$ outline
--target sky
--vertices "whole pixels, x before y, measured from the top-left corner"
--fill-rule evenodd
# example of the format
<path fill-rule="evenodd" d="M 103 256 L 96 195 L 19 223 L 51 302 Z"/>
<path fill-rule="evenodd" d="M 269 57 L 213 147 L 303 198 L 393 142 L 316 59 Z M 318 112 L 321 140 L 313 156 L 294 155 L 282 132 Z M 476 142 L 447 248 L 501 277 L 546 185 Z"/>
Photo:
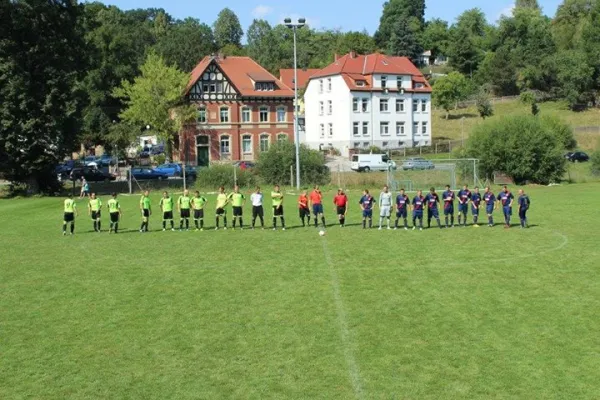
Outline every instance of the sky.
<path fill-rule="evenodd" d="M 354 0 L 305 0 L 292 2 L 279 0 L 224 0 L 218 1 L 198 0 L 104 0 L 103 3 L 115 5 L 122 9 L 149 8 L 162 8 L 175 18 L 182 19 L 186 17 L 196 18 L 205 23 L 212 25 L 221 9 L 228 7 L 236 13 L 245 31 L 254 18 L 262 18 L 274 25 L 280 22 L 286 17 L 297 18 L 304 17 L 313 28 L 322 29 L 340 29 L 344 31 L 361 31 L 365 29 L 372 35 L 377 28 L 382 11 L 383 1 L 377 0 L 358 1 Z M 494 1 L 476 0 L 426 0 L 426 19 L 439 18 L 451 22 L 465 10 L 477 7 L 482 9 L 490 23 L 494 23 L 504 14 L 509 14 L 514 4 L 514 0 L 498 0 Z M 537 0 L 547 16 L 553 16 L 562 0 Z M 370 8 L 364 5 L 370 3 Z"/>

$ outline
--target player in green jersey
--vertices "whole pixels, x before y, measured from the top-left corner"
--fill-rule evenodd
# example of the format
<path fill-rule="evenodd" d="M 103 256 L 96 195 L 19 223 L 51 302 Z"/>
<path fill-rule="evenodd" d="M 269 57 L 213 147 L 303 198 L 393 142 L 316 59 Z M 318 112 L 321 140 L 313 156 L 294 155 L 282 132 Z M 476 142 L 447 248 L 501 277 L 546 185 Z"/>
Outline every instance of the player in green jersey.
<path fill-rule="evenodd" d="M 171 230 L 174 231 L 174 227 L 173 214 L 174 203 L 173 199 L 169 195 L 167 191 L 163 191 L 163 196 L 159 202 L 159 206 L 163 213 L 163 231 L 166 231 L 167 220 L 170 222 Z"/>
<path fill-rule="evenodd" d="M 101 215 L 102 201 L 98 198 L 97 198 L 95 193 L 91 193 L 88 205 L 88 215 L 90 215 L 93 222 L 93 228 L 95 232 L 101 232 Z"/>
<path fill-rule="evenodd" d="M 140 232 L 148 232 L 149 224 L 149 219 L 152 213 L 151 208 L 151 201 L 149 197 L 149 191 L 145 190 L 140 200 L 140 209 L 142 217 L 142 223 L 140 228 Z"/>
<path fill-rule="evenodd" d="M 191 205 L 194 211 L 194 220 L 196 231 L 203 230 L 204 224 L 204 207 L 207 202 L 206 198 L 200 195 L 200 192 L 196 191 L 194 196 L 191 201 Z"/>
<path fill-rule="evenodd" d="M 282 230 L 285 230 L 285 224 L 283 206 L 284 195 L 281 193 L 279 185 L 276 185 L 271 193 L 272 202 L 273 208 L 273 230 L 276 230 L 277 224 L 277 217 L 281 219 Z"/>
<path fill-rule="evenodd" d="M 178 198 L 177 204 L 178 210 L 180 214 L 180 230 L 182 232 L 185 221 L 185 227 L 189 232 L 189 223 L 191 204 L 191 199 L 189 196 L 189 192 L 186 188 L 183 193 L 183 195 Z"/>
<path fill-rule="evenodd" d="M 118 231 L 119 221 L 122 215 L 121 207 L 117 199 L 117 194 L 113 192 L 111 196 L 113 197 L 107 202 L 107 206 L 109 211 L 110 219 L 110 228 L 109 233 L 112 233 L 114 231 L 115 235 Z"/>
<path fill-rule="evenodd" d="M 230 201 L 230 197 L 226 194 L 223 185 L 219 189 L 219 194 L 217 195 L 216 212 L 216 225 L 215 230 L 219 229 L 220 218 L 223 217 L 224 225 L 224 229 L 227 230 L 227 224 L 226 207 Z"/>
<path fill-rule="evenodd" d="M 239 220 L 239 224 L 241 229 L 243 230 L 243 209 L 246 200 L 244 194 L 239 192 L 239 186 L 235 185 L 234 188 L 234 192 L 229 195 L 232 206 L 233 220 L 232 224 L 234 231 L 236 226 L 236 220 L 240 219 Z"/>
<path fill-rule="evenodd" d="M 64 200 L 64 207 L 63 230 L 63 235 L 67 235 L 67 224 L 70 223 L 70 234 L 73 235 L 75 227 L 75 216 L 77 216 L 77 208 L 72 195 L 68 195 L 70 196 Z"/>

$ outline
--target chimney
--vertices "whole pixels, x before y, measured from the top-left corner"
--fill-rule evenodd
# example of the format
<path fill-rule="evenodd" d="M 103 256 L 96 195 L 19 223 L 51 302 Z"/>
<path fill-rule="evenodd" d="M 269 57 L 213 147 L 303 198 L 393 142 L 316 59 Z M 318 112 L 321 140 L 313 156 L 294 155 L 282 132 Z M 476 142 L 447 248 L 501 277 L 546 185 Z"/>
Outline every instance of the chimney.
<path fill-rule="evenodd" d="M 220 52 L 217 54 L 217 58 L 220 60 L 225 60 L 227 56 L 224 53 Z"/>
<path fill-rule="evenodd" d="M 353 51 L 351 51 L 350 54 L 350 58 L 352 59 L 356 58 L 356 53 Z"/>
<path fill-rule="evenodd" d="M 339 56 L 336 52 L 334 55 L 334 62 L 336 62 L 338 60 Z"/>

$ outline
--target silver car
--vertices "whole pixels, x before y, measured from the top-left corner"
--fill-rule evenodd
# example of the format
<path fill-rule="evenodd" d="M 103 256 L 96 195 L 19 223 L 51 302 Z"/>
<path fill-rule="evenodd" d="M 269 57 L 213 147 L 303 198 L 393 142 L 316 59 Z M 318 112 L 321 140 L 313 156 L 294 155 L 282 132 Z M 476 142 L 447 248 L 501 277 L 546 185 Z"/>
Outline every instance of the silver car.
<path fill-rule="evenodd" d="M 421 158 L 411 158 L 405 160 L 402 165 L 402 170 L 425 170 L 434 169 L 435 167 L 432 161 Z"/>

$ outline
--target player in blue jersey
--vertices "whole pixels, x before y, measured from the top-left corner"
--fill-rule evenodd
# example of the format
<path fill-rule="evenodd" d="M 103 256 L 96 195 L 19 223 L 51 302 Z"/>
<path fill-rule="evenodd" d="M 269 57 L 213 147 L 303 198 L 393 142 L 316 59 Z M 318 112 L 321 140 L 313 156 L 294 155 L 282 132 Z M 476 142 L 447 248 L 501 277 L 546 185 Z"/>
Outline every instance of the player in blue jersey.
<path fill-rule="evenodd" d="M 503 212 L 505 221 L 505 228 L 510 228 L 510 220 L 512 213 L 512 208 L 514 197 L 508 189 L 506 185 L 504 185 L 502 190 L 497 197 L 498 202 L 502 205 Z"/>
<path fill-rule="evenodd" d="M 467 185 L 464 185 L 462 189 L 458 193 L 458 225 L 461 226 L 461 217 L 464 226 L 466 227 L 467 223 L 467 218 L 469 205 L 472 195 Z"/>
<path fill-rule="evenodd" d="M 363 222 L 362 220 L 363 225 L 363 229 L 366 229 L 367 219 L 369 228 L 372 228 L 372 215 L 373 211 L 374 199 L 370 194 L 368 190 L 364 190 L 363 195 L 359 202 L 362 212 Z"/>
<path fill-rule="evenodd" d="M 530 206 L 530 200 L 529 196 L 525 193 L 523 189 L 520 189 L 518 193 L 519 193 L 518 201 L 519 211 L 519 216 L 520 220 L 521 228 L 528 228 L 526 213 Z"/>
<path fill-rule="evenodd" d="M 488 217 L 488 227 L 494 227 L 493 212 L 496 208 L 496 199 L 495 195 L 491 191 L 489 186 L 485 188 L 483 199 L 485 204 L 487 217 Z"/>
<path fill-rule="evenodd" d="M 436 192 L 434 187 L 430 187 L 430 192 L 425 196 L 425 200 L 427 205 L 428 214 L 427 212 L 427 222 L 428 228 L 430 228 L 431 220 L 433 218 L 435 218 L 440 229 L 442 228 L 439 215 L 438 208 L 438 204 L 440 201 L 438 194 Z"/>
<path fill-rule="evenodd" d="M 442 196 L 444 203 L 445 227 L 448 228 L 449 226 L 448 222 L 450 216 L 450 226 L 454 228 L 454 205 L 455 195 L 453 191 L 451 190 L 449 185 L 446 185 L 446 189 L 443 193 Z"/>
<path fill-rule="evenodd" d="M 398 223 L 401 217 L 403 219 L 404 225 L 404 229 L 408 231 L 408 209 L 410 205 L 410 201 L 409 197 L 405 194 L 405 190 L 406 189 L 402 188 L 399 193 L 396 197 L 396 211 L 397 209 L 396 216 L 395 225 L 394 229 L 397 230 L 398 228 Z"/>
<path fill-rule="evenodd" d="M 475 187 L 473 193 L 471 193 L 471 198 L 470 196 L 471 203 L 471 207 L 473 218 L 473 226 L 477 227 L 479 226 L 478 224 L 479 210 L 482 198 L 478 187 Z M 466 218 L 466 213 L 465 215 L 465 220 Z"/>
<path fill-rule="evenodd" d="M 419 230 L 423 231 L 423 216 L 424 208 L 426 204 L 426 200 L 422 193 L 420 189 L 415 196 L 412 201 L 412 205 L 413 213 L 412 211 L 413 221 L 413 230 L 415 230 L 417 225 L 417 219 L 419 222 Z"/>

